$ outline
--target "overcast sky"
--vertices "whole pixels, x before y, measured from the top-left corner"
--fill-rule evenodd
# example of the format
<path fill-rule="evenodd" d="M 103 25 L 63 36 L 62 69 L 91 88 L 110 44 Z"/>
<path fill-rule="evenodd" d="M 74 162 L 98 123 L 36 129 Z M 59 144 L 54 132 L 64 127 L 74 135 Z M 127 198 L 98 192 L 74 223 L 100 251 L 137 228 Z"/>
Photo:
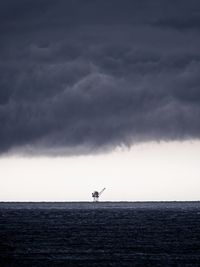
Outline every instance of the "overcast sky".
<path fill-rule="evenodd" d="M 68 176 L 67 183 L 73 183 L 73 177 L 70 181 L 71 170 L 65 169 L 67 162 L 73 161 L 75 168 L 82 168 L 80 164 L 86 163 L 88 170 L 83 178 L 81 172 L 75 175 L 86 194 L 92 179 L 99 187 L 98 173 L 101 165 L 104 169 L 102 186 L 114 184 L 116 175 L 116 153 L 120 159 L 118 164 L 126 167 L 126 177 L 137 183 L 141 179 L 146 179 L 145 173 L 138 178 L 132 168 L 133 165 L 149 167 L 150 174 L 147 182 L 153 185 L 163 179 L 177 189 L 180 179 L 190 181 L 189 175 L 185 178 L 184 173 L 194 173 L 192 169 L 198 160 L 197 146 L 199 149 L 200 124 L 200 0 L 67 0 L 34 0 L 0 0 L 0 166 L 15 166 L 9 174 L 5 168 L 0 169 L 1 188 L 8 185 L 6 181 L 11 181 L 11 193 L 1 192 L 3 199 L 20 199 L 20 192 L 15 185 L 25 184 L 17 175 L 18 171 L 27 175 L 35 182 L 39 176 L 45 185 L 56 185 L 57 179 L 49 180 L 40 164 L 41 160 L 49 161 L 49 170 L 58 163 L 63 164 L 58 173 L 59 177 Z M 108 198 L 131 199 L 151 199 L 184 198 L 183 194 L 170 195 L 170 189 L 166 185 L 166 192 L 155 189 L 155 194 L 149 195 L 140 187 L 141 194 L 127 187 L 123 194 L 120 190 L 124 178 L 120 176 L 119 185 Z M 158 158 L 152 165 L 160 160 L 158 155 L 165 153 L 165 163 L 155 178 L 146 160 L 150 150 L 152 159 Z M 174 159 L 177 176 L 172 180 L 172 174 L 166 167 L 170 164 L 171 152 L 183 149 L 186 157 L 180 165 L 181 154 L 176 153 Z M 59 199 L 59 189 L 48 196 L 41 190 L 41 196 L 28 194 L 21 199 Z M 190 194 L 185 193 L 185 198 L 194 200 L 199 173 L 196 169 Z M 94 159 L 99 162 L 94 172 L 89 172 Z M 76 193 L 70 195 L 64 192 L 69 200 L 76 198 Z M 113 174 L 106 176 L 106 171 L 113 167 Z M 110 161 L 109 167 L 104 163 L 108 156 Z M 34 162 L 28 170 L 23 166 Z M 143 147 L 139 154 L 137 147 Z M 136 164 L 138 157 L 142 160 Z M 171 149 L 168 154 L 167 146 Z M 127 157 L 132 159 L 126 162 Z"/>

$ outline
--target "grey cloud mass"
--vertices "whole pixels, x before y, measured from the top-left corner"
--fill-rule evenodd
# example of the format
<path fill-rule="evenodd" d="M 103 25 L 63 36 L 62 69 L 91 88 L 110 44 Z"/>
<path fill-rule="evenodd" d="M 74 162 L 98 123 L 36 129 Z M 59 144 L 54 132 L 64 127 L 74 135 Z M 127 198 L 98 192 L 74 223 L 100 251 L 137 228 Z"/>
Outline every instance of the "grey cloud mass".
<path fill-rule="evenodd" d="M 9 151 L 42 154 L 88 153 L 146 141 L 200 139 L 200 0 L 104 0 L 55 0 L 0 0 L 0 153 L 4 153 Z"/>

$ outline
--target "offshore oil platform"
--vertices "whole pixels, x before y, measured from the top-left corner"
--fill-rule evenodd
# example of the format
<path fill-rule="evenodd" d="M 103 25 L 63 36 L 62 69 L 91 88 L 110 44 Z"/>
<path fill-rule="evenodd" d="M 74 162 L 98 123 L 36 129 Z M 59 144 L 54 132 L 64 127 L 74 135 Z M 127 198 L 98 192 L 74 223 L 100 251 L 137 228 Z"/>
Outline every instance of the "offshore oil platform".
<path fill-rule="evenodd" d="M 100 192 L 96 191 L 95 190 L 92 194 L 93 200 L 94 202 L 98 202 L 99 200 L 99 198 L 106 188 L 103 188 Z"/>

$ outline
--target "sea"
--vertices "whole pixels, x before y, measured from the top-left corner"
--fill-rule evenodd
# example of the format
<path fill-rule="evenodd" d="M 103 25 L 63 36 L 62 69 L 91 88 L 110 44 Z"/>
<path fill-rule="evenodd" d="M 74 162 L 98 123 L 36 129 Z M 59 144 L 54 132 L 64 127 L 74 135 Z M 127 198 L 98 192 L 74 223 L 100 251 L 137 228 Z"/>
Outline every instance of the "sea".
<path fill-rule="evenodd" d="M 87 202 L 37 203 L 12 203 L 0 202 L 0 267 L 20 267 L 43 266 L 47 267 L 60 266 L 87 267 L 91 266 L 100 267 L 107 267 L 112 266 L 122 267 L 128 266 L 132 267 L 137 266 L 145 267 L 151 266 L 155 267 L 176 266 L 182 267 L 187 266 L 195 267 L 200 265 L 200 202 L 107 202 L 91 203 Z"/>

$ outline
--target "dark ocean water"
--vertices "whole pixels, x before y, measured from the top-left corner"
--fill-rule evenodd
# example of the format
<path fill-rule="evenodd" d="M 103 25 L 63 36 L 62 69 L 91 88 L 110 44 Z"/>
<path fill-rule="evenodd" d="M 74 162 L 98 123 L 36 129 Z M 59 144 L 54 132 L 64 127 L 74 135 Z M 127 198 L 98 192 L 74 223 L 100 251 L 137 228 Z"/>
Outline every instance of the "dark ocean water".
<path fill-rule="evenodd" d="M 200 202 L 168 203 L 105 203 L 0 203 L 0 267 L 7 267 L 17 266 L 21 267 L 38 266 L 73 266 L 77 267 L 82 266 L 96 266 L 100 267 L 115 266 L 155 266 L 192 266 L 190 267 L 200 266 Z"/>

